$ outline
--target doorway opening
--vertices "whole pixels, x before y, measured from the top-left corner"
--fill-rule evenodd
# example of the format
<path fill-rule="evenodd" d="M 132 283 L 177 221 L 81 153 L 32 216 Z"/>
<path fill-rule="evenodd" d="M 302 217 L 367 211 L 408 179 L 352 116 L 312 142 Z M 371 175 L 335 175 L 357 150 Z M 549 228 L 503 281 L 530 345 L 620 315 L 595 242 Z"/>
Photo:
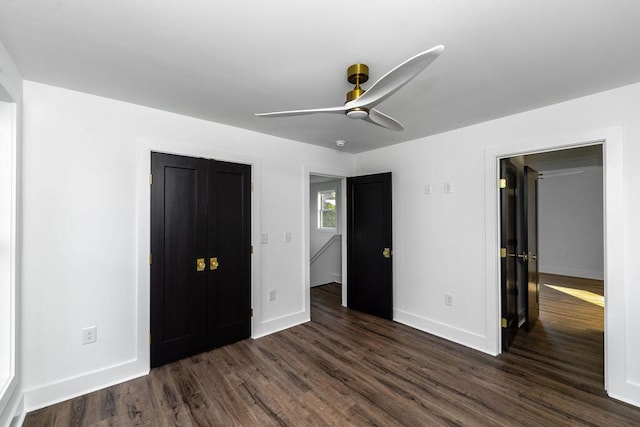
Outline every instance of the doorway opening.
<path fill-rule="evenodd" d="M 342 204 L 342 178 L 317 175 L 311 174 L 309 178 L 309 258 L 310 287 L 333 284 L 342 286 L 342 254 L 343 226 Z"/>
<path fill-rule="evenodd" d="M 334 283 L 341 278 L 341 296 L 343 306 L 392 320 L 393 281 L 392 268 L 392 178 L 390 172 L 344 178 L 338 178 L 334 175 L 320 175 L 315 172 L 305 171 L 305 232 L 305 262 L 307 269 L 305 276 L 305 306 L 310 314 L 312 284 Z M 324 271 L 325 276 L 310 274 L 314 269 L 312 262 L 328 252 L 334 245 L 333 268 Z M 341 237 L 324 237 L 321 243 L 312 248 L 312 234 L 326 232 L 333 236 L 340 234 Z"/>
<path fill-rule="evenodd" d="M 605 385 L 604 353 L 605 339 L 605 316 L 604 297 L 605 285 L 604 180 L 603 143 L 587 146 L 500 158 L 503 173 L 509 171 L 508 184 L 501 182 L 501 218 L 501 278 L 502 346 L 503 350 L 538 358 L 543 358 L 556 373 L 556 379 L 577 386 L 577 376 L 583 385 L 602 390 Z"/>

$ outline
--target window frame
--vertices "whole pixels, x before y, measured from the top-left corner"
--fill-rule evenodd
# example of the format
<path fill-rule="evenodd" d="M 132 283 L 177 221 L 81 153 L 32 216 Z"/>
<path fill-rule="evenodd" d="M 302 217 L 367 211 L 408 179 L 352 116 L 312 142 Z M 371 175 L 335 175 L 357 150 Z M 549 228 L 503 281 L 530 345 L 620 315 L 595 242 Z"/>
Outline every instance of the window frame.
<path fill-rule="evenodd" d="M 317 190 L 317 228 L 319 231 L 330 232 L 334 233 L 337 232 L 338 227 L 338 216 L 337 201 L 338 193 L 336 189 L 332 189 Z M 334 205 L 335 207 L 333 211 L 335 214 L 335 227 L 324 227 L 324 213 L 332 211 L 328 209 L 323 209 L 323 194 L 333 193 Z"/>

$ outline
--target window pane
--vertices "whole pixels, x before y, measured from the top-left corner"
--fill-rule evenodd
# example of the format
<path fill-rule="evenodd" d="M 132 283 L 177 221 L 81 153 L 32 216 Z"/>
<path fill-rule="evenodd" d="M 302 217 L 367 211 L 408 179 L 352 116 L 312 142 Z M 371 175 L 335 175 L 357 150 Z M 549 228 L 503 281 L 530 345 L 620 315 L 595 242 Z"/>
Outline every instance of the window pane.
<path fill-rule="evenodd" d="M 336 228 L 336 217 L 335 208 L 334 206 L 334 210 L 326 211 L 323 212 L 322 219 L 322 227 L 325 228 Z"/>
<path fill-rule="evenodd" d="M 322 192 L 322 210 L 334 210 L 335 212 L 335 203 L 336 205 L 335 196 L 336 195 L 335 191 L 325 191 L 327 192 Z"/>

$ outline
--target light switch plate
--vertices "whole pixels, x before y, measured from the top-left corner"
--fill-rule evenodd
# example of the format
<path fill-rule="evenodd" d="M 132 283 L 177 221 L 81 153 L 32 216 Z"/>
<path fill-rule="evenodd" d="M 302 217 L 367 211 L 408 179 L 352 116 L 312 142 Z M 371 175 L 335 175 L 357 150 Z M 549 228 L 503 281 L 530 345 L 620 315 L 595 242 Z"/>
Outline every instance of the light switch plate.
<path fill-rule="evenodd" d="M 269 238 L 268 233 L 264 232 L 262 233 L 261 234 L 261 243 L 264 244 L 268 244 L 269 240 Z"/>
<path fill-rule="evenodd" d="M 445 182 L 444 185 L 444 192 L 447 193 L 451 193 L 453 192 L 452 183 L 450 182 Z"/>

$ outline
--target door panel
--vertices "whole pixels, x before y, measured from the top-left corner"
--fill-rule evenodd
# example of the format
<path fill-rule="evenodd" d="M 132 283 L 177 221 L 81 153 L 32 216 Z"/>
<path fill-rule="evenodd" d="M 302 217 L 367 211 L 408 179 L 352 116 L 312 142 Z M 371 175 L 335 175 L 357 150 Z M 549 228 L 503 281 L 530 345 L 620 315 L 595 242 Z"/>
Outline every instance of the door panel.
<path fill-rule="evenodd" d="M 539 271 L 537 257 L 538 259 L 538 230 L 537 209 L 538 187 L 538 172 L 529 167 L 525 166 L 524 171 L 524 216 L 526 239 L 526 245 L 528 257 L 525 263 L 525 276 L 527 281 L 526 304 L 526 312 L 525 329 L 530 332 L 539 317 Z"/>
<path fill-rule="evenodd" d="M 251 170 L 250 166 L 221 162 L 212 162 L 209 176 L 210 200 L 209 223 L 217 225 L 209 229 L 209 257 L 217 257 L 219 266 L 209 274 L 209 290 L 208 342 L 210 347 L 216 347 L 250 337 L 250 304 L 251 278 L 250 274 L 251 246 L 250 226 Z"/>
<path fill-rule="evenodd" d="M 502 344 L 503 350 L 507 350 L 518 332 L 517 302 L 517 262 L 518 258 L 517 225 L 517 171 L 516 166 L 507 160 L 501 160 L 501 178 L 506 180 L 506 187 L 501 189 L 500 203 L 501 207 L 501 255 L 501 301 L 502 323 Z"/>
<path fill-rule="evenodd" d="M 152 153 L 152 172 L 156 179 L 151 191 L 152 214 L 151 219 L 151 246 L 153 257 L 151 268 L 151 329 L 152 339 L 151 364 L 155 366 L 190 355 L 203 348 L 205 341 L 205 309 L 206 273 L 196 271 L 196 259 L 206 257 L 206 183 L 207 165 L 202 159 L 193 159 L 163 154 Z"/>
<path fill-rule="evenodd" d="M 347 183 L 347 292 L 348 307 L 387 319 L 392 319 L 393 313 L 392 261 L 391 256 L 392 229 L 391 220 L 392 203 L 391 196 L 391 172 L 373 175 L 348 178 Z M 389 249 L 388 257 L 384 256 L 385 247 Z"/>

